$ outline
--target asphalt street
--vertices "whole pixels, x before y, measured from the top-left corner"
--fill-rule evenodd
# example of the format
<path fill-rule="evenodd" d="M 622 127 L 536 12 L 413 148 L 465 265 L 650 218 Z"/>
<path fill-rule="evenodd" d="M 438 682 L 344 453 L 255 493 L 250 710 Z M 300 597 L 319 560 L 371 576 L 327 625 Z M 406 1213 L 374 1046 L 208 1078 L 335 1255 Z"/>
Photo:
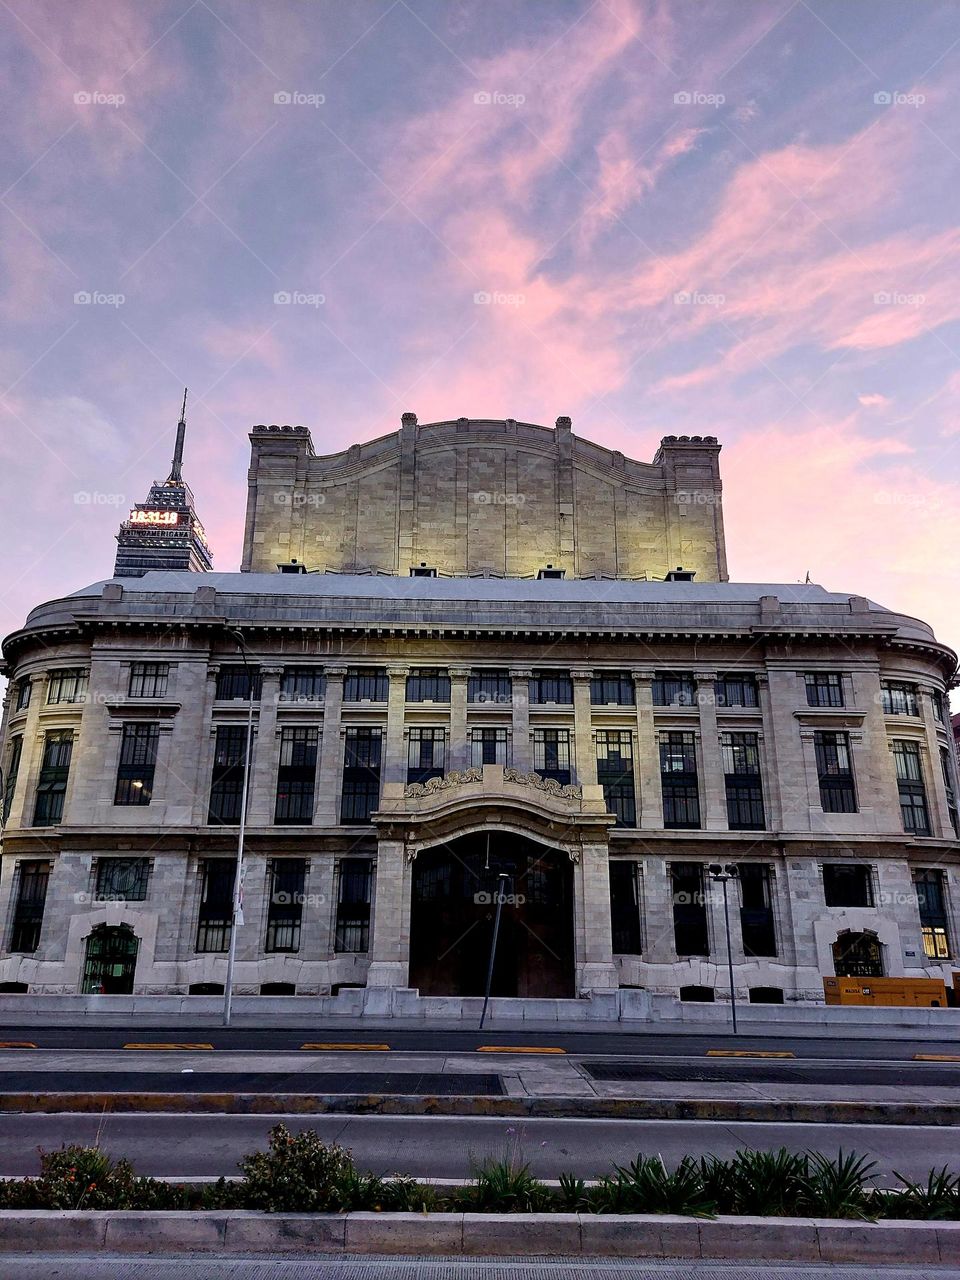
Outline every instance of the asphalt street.
<path fill-rule="evenodd" d="M 510 1156 L 528 1163 L 538 1177 L 556 1178 L 565 1171 L 590 1178 L 643 1154 L 661 1154 L 669 1165 L 687 1154 L 731 1155 L 740 1147 L 823 1151 L 854 1150 L 878 1161 L 878 1171 L 925 1177 L 931 1166 L 956 1165 L 957 1130 L 949 1127 L 786 1125 L 739 1122 L 564 1119 L 526 1119 L 461 1117 L 178 1115 L 11 1115 L 0 1117 L 0 1175 L 30 1175 L 39 1172 L 38 1148 L 57 1148 L 63 1143 L 100 1144 L 114 1156 L 127 1156 L 141 1174 L 190 1178 L 236 1174 L 241 1155 L 266 1146 L 269 1129 L 281 1119 L 292 1130 L 315 1129 L 321 1137 L 351 1149 L 359 1166 L 381 1174 L 405 1173 L 432 1179 L 469 1179 L 474 1166 L 486 1158 Z"/>
<path fill-rule="evenodd" d="M 196 1257 L 192 1258 L 94 1257 L 33 1254 L 29 1257 L 0 1254 L 0 1273 L 4 1280 L 922 1280 L 960 1280 L 960 1269 L 905 1266 L 901 1267 L 788 1264 L 701 1263 L 579 1259 L 519 1260 L 426 1257 L 384 1258 L 365 1257 L 320 1259 Z"/>

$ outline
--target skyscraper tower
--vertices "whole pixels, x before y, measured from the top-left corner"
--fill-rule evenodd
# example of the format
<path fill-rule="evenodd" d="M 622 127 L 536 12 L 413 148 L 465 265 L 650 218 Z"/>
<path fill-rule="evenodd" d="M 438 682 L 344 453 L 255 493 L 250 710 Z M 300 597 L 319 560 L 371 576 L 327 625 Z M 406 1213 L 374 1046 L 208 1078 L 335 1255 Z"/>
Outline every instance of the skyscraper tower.
<path fill-rule="evenodd" d="M 202 526 L 195 512 L 193 493 L 182 477 L 183 452 L 186 428 L 185 415 L 187 392 L 185 388 L 170 474 L 163 483 L 153 482 L 146 502 L 136 504 L 117 534 L 118 548 L 114 572 L 114 577 L 134 577 L 155 570 L 206 572 L 212 568 L 212 558 Z"/>

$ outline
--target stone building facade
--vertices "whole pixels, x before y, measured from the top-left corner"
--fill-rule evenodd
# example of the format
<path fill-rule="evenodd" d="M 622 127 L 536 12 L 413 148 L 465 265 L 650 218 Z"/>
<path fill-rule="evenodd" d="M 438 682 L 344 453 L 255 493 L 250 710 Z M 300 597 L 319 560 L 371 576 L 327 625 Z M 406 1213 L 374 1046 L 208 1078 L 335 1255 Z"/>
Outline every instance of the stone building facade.
<path fill-rule="evenodd" d="M 572 997 L 626 986 L 693 1000 L 726 997 L 724 911 L 710 868 L 732 866 L 731 937 L 739 995 L 757 1001 L 818 1001 L 832 973 L 950 976 L 960 944 L 957 773 L 945 700 L 957 662 L 923 622 L 815 585 L 727 583 L 717 502 L 675 502 L 713 521 L 690 548 L 673 542 L 667 519 L 649 543 L 669 548 L 656 562 L 637 551 L 630 574 L 580 576 L 598 514 L 575 511 L 573 548 L 504 532 L 506 576 L 479 576 L 471 530 L 430 545 L 401 512 L 439 501 L 428 469 L 405 491 L 400 439 L 354 525 L 337 515 L 338 554 L 350 561 L 362 529 L 375 560 L 387 533 L 373 526 L 392 509 L 398 541 L 388 573 L 312 572 L 306 537 L 330 503 L 274 502 L 265 472 L 291 495 L 312 493 L 312 449 L 304 430 L 255 430 L 245 573 L 154 572 L 100 583 L 38 607 L 3 646 L 9 684 L 0 739 L 5 822 L 0 880 L 0 983 L 5 991 L 212 993 L 224 983 L 250 696 L 253 712 L 242 922 L 237 925 L 237 992 L 324 995 L 350 987 L 418 990 L 423 998 L 480 994 L 497 899 L 503 922 L 493 991 L 518 998 Z M 509 456 L 521 426 L 483 423 L 439 428 L 452 459 L 435 476 L 470 474 L 480 437 L 496 437 L 495 454 Z M 666 441 L 654 466 L 692 492 L 687 457 L 705 472 L 703 493 L 720 492 L 712 441 Z M 609 564 L 622 565 L 629 533 L 634 491 L 613 494 L 607 514 Z M 629 490 L 639 473 L 604 460 Z M 354 459 L 352 503 L 369 458 Z"/>

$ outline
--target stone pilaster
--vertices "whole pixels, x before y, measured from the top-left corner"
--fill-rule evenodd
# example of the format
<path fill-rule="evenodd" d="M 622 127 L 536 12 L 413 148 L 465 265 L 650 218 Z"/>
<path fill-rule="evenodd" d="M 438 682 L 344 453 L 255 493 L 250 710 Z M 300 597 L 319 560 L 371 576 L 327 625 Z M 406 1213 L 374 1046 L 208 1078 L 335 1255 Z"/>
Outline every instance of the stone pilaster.
<path fill-rule="evenodd" d="M 262 683 L 260 703 L 256 721 L 257 731 L 255 762 L 256 766 L 251 775 L 248 808 L 248 825 L 258 827 L 273 825 L 275 806 L 279 745 L 277 723 L 282 668 L 278 666 L 261 666 Z"/>
<path fill-rule="evenodd" d="M 592 731 L 592 715 L 590 691 L 592 671 L 576 670 L 572 672 L 574 695 L 574 713 L 575 721 L 574 738 L 576 781 L 585 785 L 597 785 L 597 763 L 596 748 Z"/>
<path fill-rule="evenodd" d="M 940 744 L 937 732 L 937 723 L 934 707 L 934 690 L 922 686 L 918 692 L 925 737 L 926 750 L 921 749 L 921 758 L 924 764 L 925 786 L 932 834 L 943 839 L 954 839 L 954 833 L 947 802 L 940 756 Z"/>
<path fill-rule="evenodd" d="M 507 763 L 524 772 L 532 770 L 532 746 L 530 738 L 529 695 L 529 683 L 532 673 L 530 669 L 510 669 L 512 684 L 512 757 L 509 753 Z"/>
<path fill-rule="evenodd" d="M 340 733 L 345 667 L 327 667 L 324 672 L 325 682 L 319 765 L 314 813 L 314 824 L 321 827 L 336 826 L 339 822 L 339 804 L 341 769 L 341 737 Z"/>
<path fill-rule="evenodd" d="M 700 783 L 703 829 L 717 831 L 728 829 L 723 768 L 719 739 L 715 691 L 716 672 L 696 674 L 697 698 L 700 721 Z"/>
<path fill-rule="evenodd" d="M 613 959 L 608 844 L 604 843 L 584 843 L 576 877 L 578 892 L 578 922 L 577 989 L 579 993 L 597 989 L 617 988 L 619 984 L 618 969 Z"/>
<path fill-rule="evenodd" d="M 470 763 L 470 752 L 467 737 L 467 685 L 469 674 L 469 668 L 451 668 L 449 672 L 451 686 L 450 703 L 449 747 L 447 763 L 447 770 L 458 770 L 468 767 Z"/>
<path fill-rule="evenodd" d="M 641 669 L 632 671 L 635 687 L 637 730 L 637 767 L 639 782 L 638 822 L 642 830 L 663 829 L 663 809 L 660 764 L 659 742 L 654 720 L 652 697 L 653 670 Z"/>
<path fill-rule="evenodd" d="M 762 727 L 758 734 L 765 823 L 768 830 L 778 831 L 782 830 L 782 812 L 779 781 L 776 763 L 768 678 L 765 673 L 759 673 L 756 678 L 758 694 L 758 702 L 762 718 Z"/>
<path fill-rule="evenodd" d="M 31 823 L 36 794 L 36 788 L 43 755 L 43 735 L 39 721 L 40 708 L 45 705 L 49 680 L 48 674 L 33 676 L 30 703 L 18 732 L 22 732 L 21 758 L 16 786 L 9 814 L 5 815 L 5 827 L 9 830 L 28 827 Z"/>
<path fill-rule="evenodd" d="M 408 980 L 409 952 L 409 902 L 411 878 L 405 855 L 405 847 L 402 841 L 381 839 L 378 846 L 372 944 L 367 979 L 367 987 L 406 987 Z"/>
<path fill-rule="evenodd" d="M 406 681 L 410 669 L 406 666 L 390 666 L 388 670 L 389 685 L 387 711 L 387 720 L 381 772 L 382 783 L 405 782 L 407 775 L 407 755 L 404 726 L 406 699 Z"/>

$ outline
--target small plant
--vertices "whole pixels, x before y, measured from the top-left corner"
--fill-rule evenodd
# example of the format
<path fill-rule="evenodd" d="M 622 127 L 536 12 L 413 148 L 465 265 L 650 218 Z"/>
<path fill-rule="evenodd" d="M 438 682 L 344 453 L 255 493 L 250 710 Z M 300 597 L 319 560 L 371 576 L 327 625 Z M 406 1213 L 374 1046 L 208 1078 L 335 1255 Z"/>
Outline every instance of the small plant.
<path fill-rule="evenodd" d="M 776 1151 L 738 1150 L 734 1158 L 729 1164 L 732 1198 L 728 1211 L 741 1214 L 789 1216 L 797 1214 L 810 1175 L 809 1158 L 805 1153 L 794 1153 L 782 1147 Z"/>
<path fill-rule="evenodd" d="M 350 1154 L 337 1144 L 325 1144 L 312 1129 L 293 1135 L 281 1122 L 269 1132 L 269 1151 L 250 1154 L 239 1162 L 244 1177 L 239 1193 L 243 1207 L 271 1212 L 317 1212 L 342 1210 L 344 1198 L 355 1190 L 356 1173 Z"/>
<path fill-rule="evenodd" d="M 877 1163 L 855 1153 L 845 1153 L 840 1149 L 835 1160 L 818 1153 L 811 1153 L 808 1158 L 808 1173 L 804 1178 L 798 1207 L 800 1211 L 821 1217 L 870 1219 L 876 1215 L 870 1212 L 872 1205 L 872 1189 L 867 1185 L 877 1176 L 872 1173 Z"/>
<path fill-rule="evenodd" d="M 638 1156 L 628 1167 L 615 1166 L 614 1175 L 601 1178 L 589 1197 L 591 1206 L 596 1212 L 686 1214 L 702 1217 L 715 1216 L 716 1204 L 706 1192 L 699 1163 L 686 1156 L 672 1173 L 668 1172 L 662 1158 Z"/>
<path fill-rule="evenodd" d="M 456 1193 L 454 1200 L 458 1207 L 480 1211 L 499 1212 L 535 1212 L 548 1210 L 554 1207 L 550 1190 L 530 1173 L 528 1164 L 519 1165 L 508 1159 L 488 1161 L 475 1168 L 473 1184 Z"/>
<path fill-rule="evenodd" d="M 960 1220 L 960 1175 L 952 1175 L 947 1166 L 929 1172 L 926 1183 L 919 1183 L 895 1173 L 903 1188 L 898 1191 L 877 1193 L 881 1199 L 884 1212 L 891 1217 L 928 1220 Z"/>
<path fill-rule="evenodd" d="M 28 1184 L 35 1199 L 35 1207 L 58 1209 L 167 1209 L 184 1207 L 186 1200 L 183 1188 L 150 1178 L 137 1177 L 129 1160 L 123 1159 L 114 1162 L 101 1148 L 70 1145 L 55 1151 L 40 1151 L 41 1171 L 39 1178 Z"/>
<path fill-rule="evenodd" d="M 579 1177 L 561 1172 L 559 1179 L 560 1189 L 560 1201 L 565 1209 L 572 1212 L 577 1212 L 589 1208 L 589 1200 L 585 1180 Z"/>

